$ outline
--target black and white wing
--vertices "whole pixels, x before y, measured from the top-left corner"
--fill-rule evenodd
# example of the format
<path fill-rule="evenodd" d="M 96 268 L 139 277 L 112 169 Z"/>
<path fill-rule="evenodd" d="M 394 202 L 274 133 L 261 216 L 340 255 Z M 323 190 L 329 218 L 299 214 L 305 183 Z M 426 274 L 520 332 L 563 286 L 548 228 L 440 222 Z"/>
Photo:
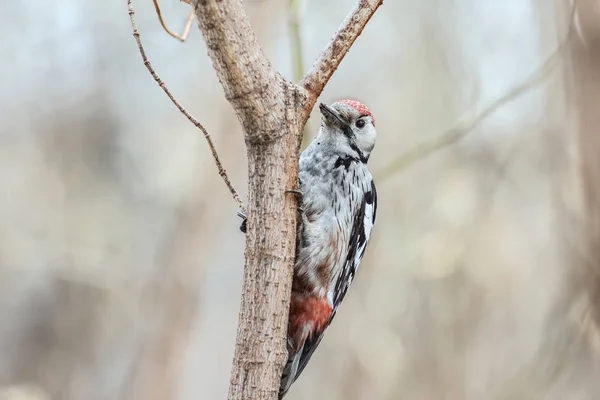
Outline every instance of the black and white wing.
<path fill-rule="evenodd" d="M 371 180 L 370 189 L 364 194 L 361 206 L 355 216 L 348 246 L 348 252 L 344 267 L 336 283 L 333 299 L 333 308 L 328 324 L 329 325 L 333 319 L 337 309 L 342 302 L 362 259 L 375 221 L 377 204 L 377 195 L 375 185 Z M 294 380 L 301 374 L 324 335 L 324 331 L 320 334 L 307 338 L 301 351 L 301 355 L 296 370 Z"/>
<path fill-rule="evenodd" d="M 376 218 L 377 202 L 377 196 L 375 184 L 371 180 L 370 189 L 364 195 L 360 209 L 355 216 L 348 246 L 348 252 L 344 267 L 336 283 L 333 301 L 333 310 L 331 315 L 330 322 L 334 317 L 337 309 L 342 302 L 354 278 L 364 254 Z"/>

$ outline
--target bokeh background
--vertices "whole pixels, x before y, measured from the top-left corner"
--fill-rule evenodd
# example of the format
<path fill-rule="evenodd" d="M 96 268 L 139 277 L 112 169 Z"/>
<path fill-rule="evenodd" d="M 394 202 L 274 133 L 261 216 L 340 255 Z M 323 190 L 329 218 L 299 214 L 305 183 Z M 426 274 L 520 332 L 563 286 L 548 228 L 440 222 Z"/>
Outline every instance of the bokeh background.
<path fill-rule="evenodd" d="M 599 241 L 595 233 L 600 198 L 593 195 L 600 173 L 597 131 L 600 127 L 600 51 L 594 26 L 600 27 L 600 7 L 592 0 L 578 0 L 579 11 L 571 21 L 571 2 L 560 0 L 388 0 L 377 12 L 323 93 L 322 102 L 354 97 L 369 105 L 377 120 L 379 139 L 370 163 L 379 191 L 378 220 L 358 277 L 314 358 L 288 395 L 289 400 L 600 399 L 600 341 L 594 316 Z M 125 1 L 1 1 L 0 15 L 0 400 L 61 400 L 209 400 L 226 398 L 239 308 L 244 247 L 236 205 L 220 179 L 202 135 L 175 108 L 145 70 L 131 33 Z M 181 44 L 162 31 L 150 0 L 136 0 L 137 22 L 151 62 L 175 95 L 210 131 L 229 175 L 242 195 L 246 193 L 245 149 L 240 127 L 219 86 L 201 36 L 194 24 L 188 42 Z M 247 0 L 245 4 L 263 49 L 279 71 L 292 80 L 294 60 L 288 0 Z M 301 48 L 307 70 L 349 11 L 354 1 L 304 1 L 299 6 Z M 190 7 L 175 0 L 161 0 L 164 16 L 173 31 L 182 28 Z M 400 157 L 442 135 L 461 138 L 422 157 Z M 534 76 L 535 83 L 493 106 Z M 315 132 L 319 116 L 314 112 L 309 127 Z"/>

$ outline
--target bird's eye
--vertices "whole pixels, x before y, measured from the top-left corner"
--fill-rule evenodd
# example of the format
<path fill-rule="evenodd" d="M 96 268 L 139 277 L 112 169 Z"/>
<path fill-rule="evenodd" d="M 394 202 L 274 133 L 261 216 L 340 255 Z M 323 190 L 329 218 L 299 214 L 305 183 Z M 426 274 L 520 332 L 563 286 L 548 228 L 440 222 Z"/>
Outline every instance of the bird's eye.
<path fill-rule="evenodd" d="M 360 119 L 356 121 L 355 125 L 359 128 L 361 128 L 365 126 L 365 121 L 362 119 Z"/>

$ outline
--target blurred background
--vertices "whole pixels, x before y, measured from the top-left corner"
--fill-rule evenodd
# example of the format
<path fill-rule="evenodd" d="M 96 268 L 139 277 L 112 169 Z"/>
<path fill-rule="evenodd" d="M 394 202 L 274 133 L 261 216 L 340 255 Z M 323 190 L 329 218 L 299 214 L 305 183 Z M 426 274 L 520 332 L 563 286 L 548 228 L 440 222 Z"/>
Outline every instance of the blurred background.
<path fill-rule="evenodd" d="M 401 0 L 384 2 L 327 86 L 320 101 L 355 97 L 369 106 L 377 119 L 379 138 L 370 163 L 379 191 L 378 220 L 359 275 L 311 363 L 289 393 L 288 400 L 593 399 L 600 399 L 600 336 L 597 326 L 600 304 L 600 79 L 600 7 L 596 0 L 576 0 L 576 14 L 567 0 Z M 238 230 L 237 206 L 218 175 L 202 135 L 178 112 L 146 71 L 131 34 L 125 1 L 1 1 L 0 9 L 0 399 L 5 400 L 199 400 L 226 399 L 235 339 L 242 276 L 244 236 Z M 186 44 L 176 41 L 162 30 L 150 0 L 136 0 L 137 22 L 150 59 L 175 96 L 211 133 L 232 181 L 242 195 L 246 194 L 245 148 L 239 124 L 224 97 L 195 22 Z M 299 49 L 303 54 L 302 69 L 307 70 L 351 8 L 353 1 L 298 1 L 278 0 L 247 0 L 245 5 L 268 58 L 285 77 L 293 79 Z M 163 14 L 171 30 L 182 30 L 190 7 L 175 0 L 162 0 Z M 316 131 L 319 115 L 314 112 L 309 129 Z M 298 42 L 294 38 L 294 14 L 299 19 Z"/>

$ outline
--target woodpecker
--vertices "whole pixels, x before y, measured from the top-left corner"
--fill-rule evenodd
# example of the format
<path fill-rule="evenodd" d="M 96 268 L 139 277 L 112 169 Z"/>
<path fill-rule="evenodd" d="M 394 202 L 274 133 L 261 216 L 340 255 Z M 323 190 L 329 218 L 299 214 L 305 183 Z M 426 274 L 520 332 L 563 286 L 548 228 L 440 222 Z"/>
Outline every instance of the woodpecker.
<path fill-rule="evenodd" d="M 289 190 L 299 196 L 299 218 L 296 255 L 289 314 L 287 347 L 289 356 L 281 379 L 279 399 L 283 398 L 292 384 L 301 374 L 323 337 L 325 331 L 333 319 L 351 284 L 361 261 L 375 221 L 377 202 L 376 189 L 367 163 L 376 141 L 375 119 L 366 106 L 355 100 L 341 100 L 330 105 L 320 104 L 322 120 L 318 135 L 301 154 L 299 166 L 299 190 Z M 240 229 L 245 232 L 245 215 L 239 214 L 244 220 Z"/>

